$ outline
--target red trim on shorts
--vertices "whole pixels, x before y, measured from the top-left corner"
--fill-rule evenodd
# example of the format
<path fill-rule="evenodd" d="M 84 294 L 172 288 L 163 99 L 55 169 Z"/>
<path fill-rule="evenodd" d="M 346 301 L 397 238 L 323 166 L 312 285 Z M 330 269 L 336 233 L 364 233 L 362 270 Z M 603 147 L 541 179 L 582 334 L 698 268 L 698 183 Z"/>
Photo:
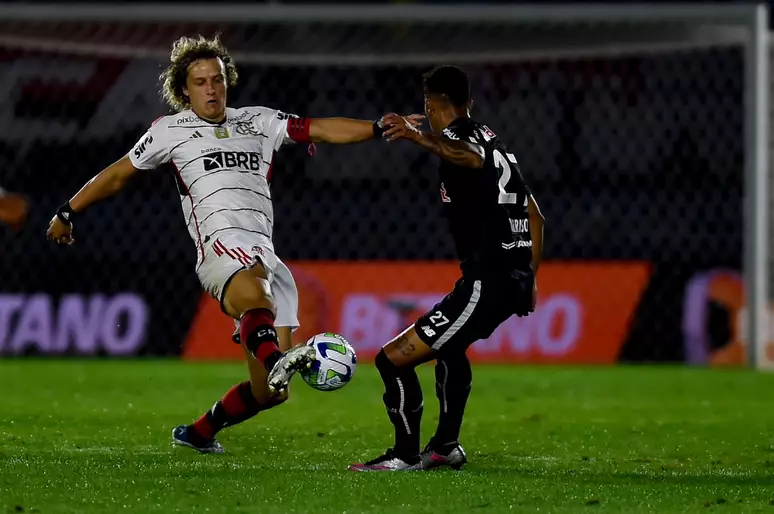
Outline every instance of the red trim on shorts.
<path fill-rule="evenodd" d="M 245 266 L 249 266 L 251 262 L 251 258 L 239 247 L 232 248 L 228 248 L 218 239 L 213 246 L 218 256 L 222 255 L 224 253 L 228 255 L 231 259 L 239 262 Z"/>
<path fill-rule="evenodd" d="M 221 244 L 226 254 L 233 260 L 238 260 L 238 257 L 232 252 L 234 251 L 224 246 L 222 242 Z"/>
<path fill-rule="evenodd" d="M 245 250 L 240 247 L 238 247 L 234 249 L 243 255 L 243 257 L 245 261 L 242 262 L 244 262 L 246 266 L 248 266 L 252 263 L 253 259 L 245 252 Z"/>

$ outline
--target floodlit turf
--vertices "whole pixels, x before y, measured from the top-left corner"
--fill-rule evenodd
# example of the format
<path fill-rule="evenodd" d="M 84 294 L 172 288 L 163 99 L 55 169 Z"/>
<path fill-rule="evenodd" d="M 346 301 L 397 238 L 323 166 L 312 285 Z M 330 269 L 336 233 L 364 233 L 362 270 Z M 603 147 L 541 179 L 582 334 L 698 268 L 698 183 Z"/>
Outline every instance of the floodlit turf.
<path fill-rule="evenodd" d="M 474 387 L 462 438 L 471 462 L 462 472 L 359 474 L 346 471 L 346 464 L 378 454 L 390 444 L 390 428 L 381 403 L 381 386 L 374 368 L 361 365 L 353 383 L 337 393 L 315 392 L 299 381 L 294 383 L 294 397 L 286 404 L 220 435 L 228 454 L 202 456 L 187 449 L 170 447 L 170 427 L 191 420 L 244 375 L 237 364 L 190 364 L 171 361 L 0 361 L 0 512 L 78 513 L 82 512 L 193 513 L 387 512 L 391 513 L 494 512 L 717 512 L 774 511 L 774 376 L 750 372 L 641 367 L 599 368 L 525 368 L 479 367 L 474 370 Z M 426 393 L 424 440 L 431 435 L 437 414 L 430 366 L 420 370 Z"/>

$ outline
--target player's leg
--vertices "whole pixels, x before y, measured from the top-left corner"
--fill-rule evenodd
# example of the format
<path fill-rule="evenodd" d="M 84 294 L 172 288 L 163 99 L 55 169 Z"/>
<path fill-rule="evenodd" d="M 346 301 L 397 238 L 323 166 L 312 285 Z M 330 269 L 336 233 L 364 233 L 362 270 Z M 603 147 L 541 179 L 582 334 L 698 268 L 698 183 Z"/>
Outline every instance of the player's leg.
<path fill-rule="evenodd" d="M 273 395 L 269 393 L 267 383 L 267 372 L 265 368 L 243 344 L 242 347 L 248 367 L 250 379 L 234 386 L 206 412 L 190 426 L 177 427 L 174 435 L 175 443 L 191 447 L 205 453 L 209 452 L 218 453 L 223 452 L 223 448 L 215 439 L 216 434 L 224 429 L 246 421 L 261 412 L 272 408 L 284 402 L 288 397 L 286 392 Z"/>
<path fill-rule="evenodd" d="M 293 346 L 292 341 L 292 327 L 288 326 L 275 326 L 277 333 L 278 340 L 278 344 L 280 351 L 285 352 L 289 350 Z"/>
<path fill-rule="evenodd" d="M 424 341 L 437 351 L 437 361 L 435 371 L 437 395 L 440 409 L 439 422 L 435 433 L 421 455 L 423 469 L 428 470 L 447 465 L 459 470 L 468 460 L 459 440 L 465 409 L 472 388 L 472 371 L 466 352 L 467 348 L 477 340 L 489 337 L 498 326 L 521 308 L 522 303 L 531 302 L 532 276 L 518 274 L 495 279 L 485 280 L 462 281 L 451 295 L 458 295 L 463 303 L 467 302 L 461 314 L 456 315 L 442 302 L 436 311 L 418 321 Z M 449 317 L 449 323 L 444 322 Z"/>
<path fill-rule="evenodd" d="M 281 326 L 277 325 L 275 320 L 275 327 L 279 344 L 280 351 L 284 352 L 292 347 L 292 332 L 293 328 L 289 326 Z M 238 320 L 235 320 L 235 329 L 232 335 L 232 341 L 236 344 L 241 344 L 240 329 L 240 325 Z"/>
<path fill-rule="evenodd" d="M 449 339 L 459 340 L 459 333 L 471 316 L 479 299 L 479 283 L 460 279 L 452 292 L 408 329 L 384 347 L 377 356 L 376 365 L 386 386 L 384 399 L 388 414 L 395 430 L 395 448 L 383 455 L 364 464 L 356 464 L 349 467 L 353 471 L 390 471 L 423 469 L 423 465 L 416 455 L 419 448 L 419 429 L 422 411 L 422 394 L 414 368 L 419 364 L 434 359 L 441 346 L 449 347 Z"/>
<path fill-rule="evenodd" d="M 274 323 L 276 315 L 276 306 L 267 272 L 262 264 L 257 264 L 249 268 L 236 272 L 225 285 L 221 302 L 224 312 L 239 320 L 239 334 L 241 343 L 264 368 L 270 369 L 279 359 L 281 355 L 278 345 L 278 340 Z"/>
<path fill-rule="evenodd" d="M 420 428 L 423 409 L 423 393 L 415 370 L 416 366 L 433 358 L 433 353 L 430 347 L 423 343 L 419 338 L 414 327 L 410 327 L 383 347 L 376 357 L 375 364 L 384 384 L 385 390 L 383 397 L 388 416 L 394 428 L 394 446 L 383 455 L 362 464 L 352 464 L 349 469 L 355 471 L 396 471 L 421 469 L 419 456 L 420 444 Z"/>
<path fill-rule="evenodd" d="M 286 401 L 289 395 L 288 389 L 279 394 L 270 394 L 268 387 L 266 369 L 245 346 L 241 345 L 247 362 L 250 379 L 234 386 L 209 410 L 202 415 L 191 425 L 177 427 L 173 435 L 176 444 L 192 447 L 204 453 L 223 453 L 223 448 L 215 439 L 215 434 L 226 428 L 244 422 L 261 412 L 277 406 Z M 276 326 L 279 342 L 279 347 L 284 350 L 291 346 L 292 326 Z"/>
<path fill-rule="evenodd" d="M 298 291 L 294 280 L 290 271 L 280 259 L 276 258 L 272 275 L 271 289 L 276 307 L 275 327 L 279 350 L 285 354 L 292 348 L 292 332 L 300 326 L 298 318 Z M 278 405 L 288 399 L 289 391 L 287 387 L 277 395 L 271 392 L 268 386 L 268 375 L 266 367 L 261 365 L 247 349 L 243 344 L 253 386 L 253 393 L 260 403 L 272 406 Z"/>
<path fill-rule="evenodd" d="M 423 451 L 421 456 L 424 470 L 447 465 L 459 470 L 467 461 L 466 453 L 459 443 L 459 439 L 465 408 L 472 388 L 472 372 L 469 360 L 464 352 L 454 352 L 439 357 L 435 365 L 436 393 L 439 403 L 439 420 L 436 431 Z"/>
<path fill-rule="evenodd" d="M 204 286 L 216 296 L 222 291 L 221 302 L 223 310 L 234 316 L 240 305 L 261 306 L 271 310 L 273 320 L 276 311 L 276 334 L 279 345 L 283 350 L 290 347 L 292 330 L 298 327 L 297 311 L 298 307 L 297 292 L 291 274 L 282 272 L 282 279 L 268 286 L 265 268 L 259 265 L 242 271 L 242 265 L 226 260 L 217 265 L 201 266 L 200 277 Z M 234 340 L 242 345 L 248 367 L 250 379 L 231 388 L 214 406 L 191 425 L 176 427 L 172 434 L 175 443 L 195 448 L 203 452 L 223 452 L 222 448 L 213 437 L 222 429 L 242 422 L 263 411 L 283 403 L 287 398 L 287 390 L 277 394 L 270 392 L 267 381 L 268 372 L 265 364 L 258 360 L 246 344 L 252 332 L 244 329 L 242 321 L 238 323 L 238 333 L 234 335 Z M 250 302 L 250 297 L 259 295 L 233 288 L 236 280 L 237 287 L 250 290 L 250 282 L 256 282 L 264 288 L 263 299 L 257 298 Z M 237 294 L 228 294 L 233 290 Z"/>
<path fill-rule="evenodd" d="M 281 260 L 277 259 L 274 268 L 272 282 L 272 289 L 277 309 L 277 316 L 275 322 L 279 343 L 280 351 L 286 352 L 293 347 L 292 336 L 293 331 L 300 327 L 300 323 L 298 318 L 299 304 L 299 296 L 297 287 L 291 271 L 287 267 Z"/>
<path fill-rule="evenodd" d="M 282 391 L 286 389 L 293 374 L 304 367 L 308 367 L 315 358 L 316 353 L 313 348 L 305 345 L 294 346 L 292 340 L 292 331 L 299 327 L 298 312 L 298 290 L 291 272 L 280 259 L 276 259 L 273 271 L 272 287 L 277 307 L 277 314 L 276 325 L 285 327 L 285 331 L 281 335 L 278 333 L 280 348 L 284 352 L 281 361 L 269 372 L 268 383 L 271 390 Z"/>
<path fill-rule="evenodd" d="M 267 275 L 262 265 L 257 265 L 235 275 L 226 289 L 223 302 L 224 310 L 229 314 L 240 319 L 240 340 L 260 363 L 270 372 L 268 377 L 269 389 L 280 392 L 286 388 L 291 377 L 295 372 L 310 364 L 316 354 L 311 347 L 291 348 L 283 354 L 280 349 L 278 336 L 275 326 L 275 320 L 277 309 Z"/>
<path fill-rule="evenodd" d="M 420 363 L 436 358 L 440 350 L 445 349 L 448 354 L 449 349 L 463 343 L 465 348 L 469 345 L 471 321 L 480 299 L 480 282 L 460 279 L 451 293 L 418 320 L 415 325 L 385 346 L 378 356 L 376 364 L 385 383 L 385 401 L 390 419 L 395 429 L 396 447 L 402 445 L 402 452 L 393 451 L 364 464 L 350 466 L 351 470 L 364 471 L 410 470 L 423 469 L 423 462 L 414 455 L 408 455 L 418 450 L 422 399 L 414 367 Z"/>

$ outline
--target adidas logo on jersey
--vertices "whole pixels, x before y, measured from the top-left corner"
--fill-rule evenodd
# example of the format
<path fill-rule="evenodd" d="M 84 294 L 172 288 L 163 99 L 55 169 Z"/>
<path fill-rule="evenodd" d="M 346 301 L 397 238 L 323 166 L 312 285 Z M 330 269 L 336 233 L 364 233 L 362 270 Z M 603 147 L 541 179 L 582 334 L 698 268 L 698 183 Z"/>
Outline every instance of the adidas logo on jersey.
<path fill-rule="evenodd" d="M 203 137 L 201 133 L 199 131 L 195 131 L 190 137 L 189 139 L 198 138 L 199 138 Z"/>

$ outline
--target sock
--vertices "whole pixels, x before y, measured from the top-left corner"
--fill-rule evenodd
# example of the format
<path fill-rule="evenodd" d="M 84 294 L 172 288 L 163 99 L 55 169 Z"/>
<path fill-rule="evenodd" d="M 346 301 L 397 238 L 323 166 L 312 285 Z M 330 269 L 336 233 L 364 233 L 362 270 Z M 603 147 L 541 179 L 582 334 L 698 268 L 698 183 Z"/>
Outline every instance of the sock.
<path fill-rule="evenodd" d="M 216 433 L 225 428 L 242 422 L 254 416 L 259 412 L 275 405 L 261 406 L 252 394 L 250 380 L 234 386 L 208 411 L 192 424 L 195 434 L 202 439 L 193 442 L 201 444 L 213 439 Z"/>
<path fill-rule="evenodd" d="M 397 456 L 410 463 L 417 462 L 420 446 L 420 428 L 423 409 L 423 399 L 421 387 L 414 368 L 398 368 L 393 364 L 382 350 L 377 356 L 375 362 L 377 368 L 385 385 L 385 392 L 383 399 L 388 412 L 388 416 L 395 429 L 395 442 L 394 451 Z"/>
<path fill-rule="evenodd" d="M 438 360 L 435 367 L 436 383 L 436 394 L 439 400 L 440 412 L 439 421 L 436 432 L 431 441 L 431 446 L 433 450 L 446 456 L 454 448 L 458 441 L 466 405 L 472 387 L 472 371 L 468 357 L 464 354 L 448 356 Z"/>
<path fill-rule="evenodd" d="M 270 310 L 261 308 L 248 311 L 243 315 L 240 321 L 240 337 L 248 349 L 253 355 L 266 369 L 270 371 L 282 355 L 278 346 L 278 340 L 276 331 L 274 327 L 274 316 Z"/>

